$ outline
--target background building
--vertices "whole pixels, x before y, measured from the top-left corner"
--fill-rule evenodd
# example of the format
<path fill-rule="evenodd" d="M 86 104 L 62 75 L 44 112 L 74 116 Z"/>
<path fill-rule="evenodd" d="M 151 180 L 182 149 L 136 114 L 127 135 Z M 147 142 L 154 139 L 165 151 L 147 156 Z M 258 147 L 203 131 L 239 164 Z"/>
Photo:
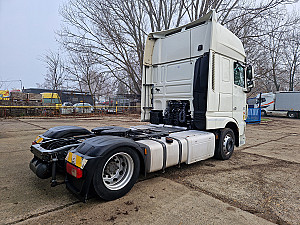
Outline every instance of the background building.
<path fill-rule="evenodd" d="M 50 89 L 31 88 L 27 89 L 23 89 L 23 93 L 32 93 L 39 94 L 47 92 L 50 93 L 56 93 L 60 96 L 61 100 L 62 103 L 66 102 L 70 102 L 73 104 L 81 102 L 89 103 L 89 104 L 93 105 L 93 103 L 92 96 L 89 94 L 84 92 L 80 92 L 68 90 L 57 90 L 55 91 L 51 89 Z"/>

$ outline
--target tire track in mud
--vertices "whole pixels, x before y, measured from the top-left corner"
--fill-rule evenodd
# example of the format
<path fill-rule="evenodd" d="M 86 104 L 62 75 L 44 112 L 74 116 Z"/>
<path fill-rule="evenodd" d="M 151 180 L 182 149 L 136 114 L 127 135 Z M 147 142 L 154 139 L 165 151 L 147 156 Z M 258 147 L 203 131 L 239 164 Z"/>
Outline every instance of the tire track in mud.
<path fill-rule="evenodd" d="M 15 120 L 26 124 L 27 124 L 37 127 L 44 130 L 48 130 L 48 128 L 43 127 L 29 122 L 20 120 L 21 119 L 17 119 Z"/>
<path fill-rule="evenodd" d="M 281 140 L 285 138 L 287 138 L 293 136 L 300 136 L 300 134 L 294 133 L 290 133 L 288 134 L 283 136 L 276 139 L 272 139 L 264 142 L 249 146 L 245 147 L 241 148 L 243 149 L 238 149 L 235 151 L 240 152 L 246 154 L 252 155 L 268 159 L 276 160 L 285 162 L 289 162 L 295 164 L 300 164 L 296 162 L 292 162 L 284 159 L 280 159 L 269 156 L 267 156 L 255 153 L 245 152 L 245 150 L 246 150 L 267 144 L 271 142 L 276 142 Z"/>
<path fill-rule="evenodd" d="M 77 201 L 69 203 L 65 205 L 64 205 L 51 209 L 38 213 L 32 214 L 21 219 L 8 223 L 5 224 L 9 225 L 15 224 L 19 223 L 24 222 L 30 219 L 45 215 L 49 213 L 54 212 L 70 207 L 79 203 L 81 203 L 81 201 Z"/>
<path fill-rule="evenodd" d="M 242 203 L 229 198 L 224 197 L 224 196 L 213 193 L 203 188 L 201 188 L 195 185 L 188 181 L 181 181 L 183 182 L 174 181 L 181 184 L 185 186 L 191 190 L 199 192 L 212 197 L 232 206 L 240 209 L 247 212 L 271 222 L 282 225 L 288 225 L 289 223 L 281 218 L 270 210 L 265 211 L 256 209 L 256 208 L 248 206 Z M 227 209 L 230 210 L 232 209 Z"/>
<path fill-rule="evenodd" d="M 246 147 L 241 148 L 243 149 L 238 149 L 238 151 L 242 151 L 248 149 L 249 149 L 260 146 L 261 145 L 266 144 L 271 142 L 275 142 L 279 140 L 281 140 L 288 137 L 293 136 L 299 136 L 299 134 L 291 133 L 292 134 L 288 134 L 278 138 L 277 139 L 273 139 L 260 143 Z M 249 154 L 251 154 L 250 152 Z"/>
<path fill-rule="evenodd" d="M 28 131 L 28 129 L 24 130 L 19 130 L 15 131 L 11 130 L 9 131 L 5 131 L 5 133 L 10 133 L 23 132 Z M 46 128 L 39 128 L 35 129 L 30 129 L 30 131 L 34 131 L 43 130 Z"/>
<path fill-rule="evenodd" d="M 227 197 L 221 194 L 215 193 L 211 191 L 206 188 L 200 187 L 194 184 L 191 181 L 184 179 L 195 175 L 199 175 L 199 170 L 196 169 L 196 167 L 201 167 L 205 166 L 201 172 L 202 175 L 233 172 L 239 170 L 247 170 L 251 171 L 255 169 L 259 171 L 260 168 L 264 168 L 273 169 L 280 168 L 292 166 L 294 167 L 298 165 L 297 163 L 265 157 L 258 155 L 256 157 L 268 158 L 271 161 L 267 163 L 251 165 L 244 165 L 232 168 L 226 168 L 214 169 L 213 164 L 207 163 L 203 165 L 195 165 L 191 172 L 190 168 L 188 168 L 192 165 L 184 165 L 181 171 L 174 168 L 169 172 L 171 173 L 162 174 L 163 177 L 185 186 L 191 190 L 199 192 L 210 196 L 223 202 L 259 217 L 260 217 L 274 223 L 283 225 L 290 224 L 278 215 L 276 213 L 271 207 L 267 206 L 261 207 L 257 207 L 245 204 L 242 200 L 238 200 L 233 198 Z M 241 152 L 238 154 L 244 155 L 248 155 L 248 153 Z M 259 184 L 264 185 L 264 183 L 258 178 Z M 261 193 L 264 195 L 265 193 Z"/>
<path fill-rule="evenodd" d="M 24 149 L 26 150 L 21 150 L 13 151 L 1 152 L 0 150 L 0 154 L 6 154 L 17 153 L 22 152 L 26 152 L 29 150 Z"/>

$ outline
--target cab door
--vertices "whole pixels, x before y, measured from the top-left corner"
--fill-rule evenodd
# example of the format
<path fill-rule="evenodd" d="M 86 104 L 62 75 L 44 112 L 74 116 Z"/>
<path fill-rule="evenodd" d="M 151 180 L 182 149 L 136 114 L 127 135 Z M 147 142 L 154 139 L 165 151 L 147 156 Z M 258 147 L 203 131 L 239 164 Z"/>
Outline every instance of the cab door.
<path fill-rule="evenodd" d="M 245 67 L 241 64 L 238 62 L 234 62 L 234 81 L 233 88 L 232 103 L 233 103 L 232 107 L 233 113 L 233 118 L 237 121 L 239 128 L 240 132 L 240 136 L 242 134 L 244 130 L 245 123 L 246 117 L 245 119 L 246 113 L 246 94 L 244 93 L 245 87 Z"/>
<path fill-rule="evenodd" d="M 224 113 L 223 115 L 225 115 L 229 117 L 232 117 L 232 108 L 233 104 L 232 100 L 233 90 L 232 65 L 232 61 L 228 58 L 224 56 L 220 56 L 220 71 L 221 69 L 220 78 L 220 83 L 219 104 L 219 110 L 217 111 Z"/>

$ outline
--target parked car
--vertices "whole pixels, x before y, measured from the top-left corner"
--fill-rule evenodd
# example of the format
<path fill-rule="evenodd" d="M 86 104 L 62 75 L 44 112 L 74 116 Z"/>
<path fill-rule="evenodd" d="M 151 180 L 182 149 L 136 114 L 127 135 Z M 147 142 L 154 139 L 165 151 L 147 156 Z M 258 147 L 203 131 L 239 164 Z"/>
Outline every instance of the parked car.
<path fill-rule="evenodd" d="M 62 108 L 60 110 L 62 115 L 63 114 L 72 114 L 73 112 L 73 106 L 72 108 L 73 104 L 70 102 L 65 102 L 62 104 Z"/>
<path fill-rule="evenodd" d="M 105 111 L 109 114 L 111 114 L 111 113 L 115 114 L 116 113 L 116 109 L 114 108 L 109 108 Z"/>
<path fill-rule="evenodd" d="M 77 103 L 73 105 L 74 108 L 74 112 L 77 113 L 92 113 L 94 110 L 93 106 L 91 104 L 87 103 Z"/>

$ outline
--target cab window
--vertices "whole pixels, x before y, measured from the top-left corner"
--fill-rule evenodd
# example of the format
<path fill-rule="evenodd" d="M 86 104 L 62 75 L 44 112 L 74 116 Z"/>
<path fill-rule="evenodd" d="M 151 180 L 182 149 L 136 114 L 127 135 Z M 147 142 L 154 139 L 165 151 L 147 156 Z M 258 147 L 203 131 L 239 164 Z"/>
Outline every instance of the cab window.
<path fill-rule="evenodd" d="M 244 88 L 245 86 L 245 69 L 240 63 L 236 62 L 234 64 L 234 84 Z"/>
<path fill-rule="evenodd" d="M 51 98 L 53 99 L 49 98 L 44 98 L 43 101 L 45 103 L 54 103 L 58 104 L 59 102 L 59 100 L 57 99 Z"/>

